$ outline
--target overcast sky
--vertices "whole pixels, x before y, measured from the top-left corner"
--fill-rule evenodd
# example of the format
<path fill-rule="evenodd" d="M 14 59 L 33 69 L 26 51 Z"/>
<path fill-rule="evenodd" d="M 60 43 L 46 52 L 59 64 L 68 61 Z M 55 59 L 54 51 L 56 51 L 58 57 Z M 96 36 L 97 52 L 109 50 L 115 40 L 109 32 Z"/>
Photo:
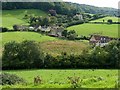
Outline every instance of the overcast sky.
<path fill-rule="evenodd" d="M 100 7 L 107 7 L 118 8 L 118 3 L 120 0 L 62 0 L 64 1 L 73 2 L 73 3 L 86 4 Z"/>

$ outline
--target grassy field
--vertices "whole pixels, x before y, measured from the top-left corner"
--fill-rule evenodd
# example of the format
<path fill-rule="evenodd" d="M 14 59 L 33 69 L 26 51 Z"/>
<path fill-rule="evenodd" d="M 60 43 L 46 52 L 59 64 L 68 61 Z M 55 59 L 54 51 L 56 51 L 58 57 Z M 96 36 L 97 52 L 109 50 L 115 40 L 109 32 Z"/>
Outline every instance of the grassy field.
<path fill-rule="evenodd" d="M 40 43 L 40 45 L 43 50 L 43 51 L 55 56 L 58 55 L 59 55 L 63 52 L 67 52 L 68 54 L 72 54 L 72 53 L 76 54 L 80 54 L 81 52 L 82 51 L 88 47 L 89 46 L 88 43 L 89 45 L 88 41 L 73 41 L 61 40 L 57 38 L 53 37 L 51 37 L 39 34 L 40 33 L 30 32 L 7 32 L 3 33 L 0 33 L 2 38 L 2 40 L 0 40 L 0 44 L 1 42 L 4 47 L 5 43 L 12 41 L 21 42 L 25 40 L 32 40 Z"/>
<path fill-rule="evenodd" d="M 117 37 L 118 37 L 118 25 L 116 24 L 110 24 L 112 25 L 108 24 L 92 24 L 86 23 L 88 24 L 84 24 L 72 26 L 67 28 L 69 30 L 75 30 L 76 31 L 78 35 L 82 35 L 89 36 L 90 34 L 99 33 L 106 36 Z"/>
<path fill-rule="evenodd" d="M 70 88 L 71 86 L 71 84 L 70 84 L 68 79 L 67 78 L 68 76 L 72 77 L 77 76 L 75 77 L 80 77 L 80 81 L 81 79 L 84 80 L 80 83 L 79 81 L 78 85 L 81 85 L 82 88 L 114 88 L 116 83 L 118 79 L 118 71 L 116 70 L 92 70 L 86 69 L 88 70 L 20 70 L 4 71 L 2 72 L 7 72 L 13 74 L 15 74 L 23 78 L 27 81 L 28 84 L 26 85 L 19 85 L 7 86 L 3 86 L 4 88 L 8 88 L 12 87 L 17 88 Z M 35 86 L 33 83 L 34 77 L 38 76 L 37 75 L 41 77 L 43 83 L 39 85 Z M 99 79 L 100 78 L 102 79 Z"/>
<path fill-rule="evenodd" d="M 81 52 L 87 48 L 88 48 L 89 45 L 87 44 L 89 44 L 87 40 L 86 42 L 84 41 L 78 41 L 80 42 L 76 41 L 72 41 L 62 40 L 56 40 L 58 41 L 53 41 L 45 42 L 40 44 L 42 49 L 43 49 L 43 51 L 48 53 L 54 56 L 59 55 L 63 52 L 67 52 L 67 54 L 81 54 Z"/>
<path fill-rule="evenodd" d="M 59 40 L 57 38 L 51 37 L 45 35 L 39 34 L 41 33 L 29 32 L 4 32 L 6 33 L 2 33 L 1 37 L 2 35 L 2 45 L 3 45 L 8 42 L 13 41 L 20 42 L 26 40 L 31 40 L 39 42 L 49 41 L 54 40 Z"/>
<path fill-rule="evenodd" d="M 103 22 L 103 20 L 106 20 L 104 22 L 106 22 L 110 19 L 112 19 L 113 22 L 120 22 L 120 18 L 107 16 L 108 17 L 101 18 L 96 20 L 90 21 L 93 22 Z"/>
<path fill-rule="evenodd" d="M 1 15 L 2 19 L 2 26 L 5 27 L 12 29 L 12 26 L 16 24 L 21 24 L 28 25 L 28 21 L 27 21 L 24 19 L 23 18 L 26 14 L 36 16 L 43 16 L 43 17 L 47 16 L 47 13 L 44 12 L 40 10 L 32 9 L 22 9 L 18 10 L 3 10 L 2 13 L 2 17 Z"/>

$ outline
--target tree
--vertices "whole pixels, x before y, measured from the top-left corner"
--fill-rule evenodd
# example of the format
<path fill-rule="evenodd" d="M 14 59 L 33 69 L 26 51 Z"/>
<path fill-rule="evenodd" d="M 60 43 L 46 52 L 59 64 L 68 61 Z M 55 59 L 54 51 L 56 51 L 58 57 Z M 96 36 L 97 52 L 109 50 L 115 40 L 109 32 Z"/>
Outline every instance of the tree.
<path fill-rule="evenodd" d="M 22 69 L 35 68 L 39 68 L 43 67 L 44 59 L 44 55 L 41 50 L 37 43 L 36 43 L 33 41 L 24 41 L 20 43 L 18 43 L 14 41 L 15 42 L 10 42 L 6 44 L 5 45 L 3 53 L 3 64 L 2 62 L 3 66 L 3 69 Z"/>
<path fill-rule="evenodd" d="M 67 30 L 65 30 L 62 32 L 62 36 L 67 37 Z"/>
<path fill-rule="evenodd" d="M 74 30 L 72 30 L 68 32 L 67 37 L 69 40 L 75 40 L 76 37 L 77 39 L 77 35 L 78 36 Z"/>
<path fill-rule="evenodd" d="M 104 18 L 103 20 L 103 24 L 105 22 Z"/>
<path fill-rule="evenodd" d="M 3 28 L 0 28 L 1 31 L 2 29 L 2 32 L 7 32 L 8 30 L 8 28 L 1 27 Z"/>
<path fill-rule="evenodd" d="M 43 25 L 47 25 L 48 27 L 50 20 L 50 18 L 49 17 L 45 17 L 44 19 L 43 17 Z"/>
<path fill-rule="evenodd" d="M 112 19 L 109 19 L 107 22 L 110 24 L 112 24 L 113 20 L 112 22 Z"/>

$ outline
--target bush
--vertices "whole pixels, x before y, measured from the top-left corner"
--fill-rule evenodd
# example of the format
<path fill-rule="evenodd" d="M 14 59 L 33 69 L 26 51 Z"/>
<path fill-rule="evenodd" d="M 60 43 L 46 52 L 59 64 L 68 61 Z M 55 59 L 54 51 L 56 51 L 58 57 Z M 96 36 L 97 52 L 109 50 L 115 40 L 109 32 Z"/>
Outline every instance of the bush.
<path fill-rule="evenodd" d="M 7 32 L 8 30 L 8 28 L 6 28 L 2 27 L 1 29 L 0 27 L 0 32 Z"/>
<path fill-rule="evenodd" d="M 20 84 L 21 83 L 22 84 L 27 82 L 22 78 L 21 78 L 14 74 L 3 73 L 1 74 L 0 75 L 0 79 L 1 77 L 2 81 L 1 85 L 11 85 Z"/>
<path fill-rule="evenodd" d="M 107 22 L 110 24 L 114 23 L 113 22 L 112 19 L 109 19 Z"/>
<path fill-rule="evenodd" d="M 70 82 L 72 88 L 80 88 L 81 86 L 82 79 L 81 81 L 80 78 L 81 77 L 72 76 L 74 77 L 68 77 L 68 79 Z M 79 83 L 80 83 L 80 84 L 79 85 Z"/>
<path fill-rule="evenodd" d="M 14 42 L 10 42 L 5 44 L 3 54 L 3 64 L 2 62 L 3 66 L 3 69 L 25 69 L 34 68 L 38 68 L 42 67 L 44 58 L 44 56 L 38 44 L 33 41 L 24 41 L 20 43 Z"/>

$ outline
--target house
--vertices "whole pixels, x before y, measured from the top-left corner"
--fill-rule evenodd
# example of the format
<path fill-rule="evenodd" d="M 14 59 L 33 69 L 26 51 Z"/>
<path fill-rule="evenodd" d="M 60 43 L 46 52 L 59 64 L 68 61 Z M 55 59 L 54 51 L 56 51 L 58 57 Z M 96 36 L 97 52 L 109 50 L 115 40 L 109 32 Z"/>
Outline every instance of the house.
<path fill-rule="evenodd" d="M 58 37 L 62 37 L 62 33 L 64 29 L 65 28 L 61 27 L 54 25 L 55 26 L 51 26 L 50 31 L 51 32 L 47 35 Z"/>
<path fill-rule="evenodd" d="M 109 41 L 114 40 L 114 38 L 111 38 L 107 36 L 94 35 L 92 35 L 89 41 L 89 43 L 93 45 L 102 47 L 108 44 L 108 42 L 111 42 Z"/>
<path fill-rule="evenodd" d="M 50 31 L 50 27 L 48 26 L 35 26 L 35 31 L 39 31 L 37 30 L 44 32 L 49 32 Z"/>
<path fill-rule="evenodd" d="M 76 18 L 80 20 L 83 20 L 83 16 L 81 14 L 77 14 L 72 18 Z"/>
<path fill-rule="evenodd" d="M 34 29 L 34 27 L 30 26 L 29 29 L 31 31 L 35 30 Z"/>

